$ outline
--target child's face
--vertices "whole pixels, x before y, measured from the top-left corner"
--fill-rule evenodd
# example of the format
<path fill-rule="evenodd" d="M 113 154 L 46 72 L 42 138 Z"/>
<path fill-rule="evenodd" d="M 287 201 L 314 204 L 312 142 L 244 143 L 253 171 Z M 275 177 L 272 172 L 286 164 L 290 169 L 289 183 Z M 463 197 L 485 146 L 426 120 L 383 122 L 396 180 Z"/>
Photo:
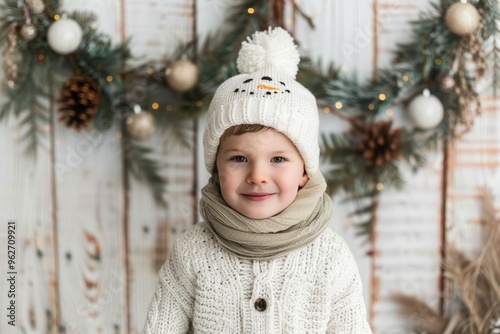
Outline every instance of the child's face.
<path fill-rule="evenodd" d="M 308 179 L 307 175 L 304 170 L 304 161 L 292 142 L 282 133 L 272 130 L 267 130 L 262 132 L 254 132 L 230 136 L 220 143 L 216 160 L 219 176 L 221 193 L 228 205 L 240 213 L 252 219 L 264 219 L 275 215 L 283 210 L 293 202 L 300 187 L 304 186 Z"/>

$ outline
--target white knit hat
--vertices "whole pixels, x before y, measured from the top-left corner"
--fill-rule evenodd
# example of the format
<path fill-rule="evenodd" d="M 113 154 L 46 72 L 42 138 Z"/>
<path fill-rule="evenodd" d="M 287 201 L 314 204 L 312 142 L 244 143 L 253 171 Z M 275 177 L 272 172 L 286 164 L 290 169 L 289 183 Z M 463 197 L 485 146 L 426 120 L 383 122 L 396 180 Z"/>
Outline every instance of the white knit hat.
<path fill-rule="evenodd" d="M 286 135 L 294 144 L 300 153 L 305 163 L 305 168 L 309 177 L 316 173 L 319 163 L 318 129 L 319 125 L 318 112 L 315 96 L 295 80 L 296 74 L 298 70 L 299 54 L 292 38 L 287 31 L 281 28 L 271 28 L 267 31 L 257 32 L 247 42 L 243 42 L 238 55 L 237 64 L 240 74 L 225 81 L 217 90 L 209 107 L 203 140 L 205 163 L 207 169 L 211 174 L 215 161 L 220 139 L 225 130 L 233 126 L 243 124 L 258 124 L 270 127 Z"/>

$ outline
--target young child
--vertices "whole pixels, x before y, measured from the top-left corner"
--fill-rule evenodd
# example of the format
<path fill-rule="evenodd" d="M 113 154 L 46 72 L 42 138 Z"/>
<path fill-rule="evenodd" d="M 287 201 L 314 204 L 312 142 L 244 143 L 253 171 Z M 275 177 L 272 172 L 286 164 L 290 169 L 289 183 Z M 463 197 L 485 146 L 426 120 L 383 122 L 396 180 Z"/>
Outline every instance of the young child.
<path fill-rule="evenodd" d="M 291 36 L 280 27 L 266 32 L 256 32 L 248 42 L 243 42 L 237 63 L 240 74 L 227 80 L 218 88 L 210 105 L 203 141 L 205 164 L 213 176 L 201 193 L 200 212 L 204 220 L 177 238 L 170 257 L 159 272 L 159 283 L 149 309 L 143 334 L 159 333 L 301 333 L 372 333 L 367 323 L 359 273 L 353 257 L 345 242 L 328 228 L 332 211 L 332 199 L 325 193 L 326 183 L 319 170 L 318 111 L 314 96 L 294 79 L 298 69 L 299 55 Z"/>

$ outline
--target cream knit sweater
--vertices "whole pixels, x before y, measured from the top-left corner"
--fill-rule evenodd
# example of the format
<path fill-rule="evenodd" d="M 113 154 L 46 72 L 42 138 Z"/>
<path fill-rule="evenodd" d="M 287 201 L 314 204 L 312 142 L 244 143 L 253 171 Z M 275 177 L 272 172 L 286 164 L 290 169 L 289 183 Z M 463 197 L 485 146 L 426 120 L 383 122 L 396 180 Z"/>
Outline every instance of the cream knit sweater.
<path fill-rule="evenodd" d="M 372 333 L 367 323 L 360 279 L 354 258 L 342 238 L 327 228 L 315 241 L 281 258 L 267 261 L 242 260 L 224 250 L 216 241 L 204 223 L 199 223 L 176 239 L 169 259 L 160 270 L 158 287 L 149 308 L 143 334 L 190 333 L 214 333 L 218 334 L 323 333 L 361 334 Z"/>

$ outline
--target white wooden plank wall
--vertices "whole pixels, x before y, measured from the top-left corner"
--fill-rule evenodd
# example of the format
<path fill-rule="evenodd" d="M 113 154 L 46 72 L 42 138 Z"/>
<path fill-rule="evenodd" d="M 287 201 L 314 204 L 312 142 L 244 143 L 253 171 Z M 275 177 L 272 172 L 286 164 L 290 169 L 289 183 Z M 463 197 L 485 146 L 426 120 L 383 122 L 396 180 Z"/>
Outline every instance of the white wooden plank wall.
<path fill-rule="evenodd" d="M 396 317 L 398 305 L 393 302 L 392 295 L 397 292 L 403 292 L 420 297 L 438 310 L 439 305 L 440 253 L 441 190 L 442 180 L 442 155 L 439 151 L 428 155 L 428 162 L 424 169 L 414 176 L 410 171 L 406 173 L 406 184 L 404 192 L 394 191 L 386 191 L 382 194 L 373 244 L 371 298 L 370 314 L 374 331 L 378 333 L 401 333 L 406 326 L 404 319 Z M 373 3 L 374 39 L 374 63 L 377 68 L 389 67 L 397 43 L 407 42 L 412 34 L 409 22 L 418 19 L 419 12 L 428 8 L 428 2 L 405 0 L 378 0 Z M 396 124 L 407 124 L 403 107 L 394 108 Z"/>
<path fill-rule="evenodd" d="M 77 134 L 56 122 L 54 127 L 44 125 L 47 133 L 53 130 L 55 140 L 52 146 L 47 135 L 46 141 L 49 151 L 41 151 L 36 162 L 24 155 L 15 120 L 1 125 L 0 136 L 0 244 L 4 245 L 7 237 L 5 225 L 9 218 L 17 221 L 18 273 L 18 322 L 27 333 L 137 333 L 141 330 L 149 302 L 155 288 L 159 267 L 168 256 L 172 240 L 195 221 L 197 196 L 191 191 L 196 177 L 198 190 L 206 184 L 209 175 L 204 168 L 201 143 L 204 120 L 201 116 L 198 133 L 193 137 L 194 151 L 166 144 L 159 134 L 143 143 L 154 148 L 168 182 L 168 208 L 157 208 L 147 187 L 131 179 L 128 201 L 124 187 L 120 135 L 117 126 L 104 134 L 94 130 Z M 390 300 L 393 292 L 402 291 L 419 296 L 438 309 L 440 295 L 441 227 L 443 200 L 446 200 L 446 239 L 471 254 L 477 253 L 481 243 L 481 214 L 478 202 L 478 188 L 484 184 L 493 188 L 496 205 L 500 208 L 500 114 L 499 102 L 486 92 L 482 99 L 484 110 L 471 133 L 450 147 L 447 162 L 441 152 L 431 153 L 427 166 L 415 176 L 408 172 L 405 191 L 384 191 L 378 213 L 375 238 L 371 244 L 361 246 L 361 240 L 355 237 L 352 222 L 346 215 L 352 208 L 350 204 L 341 204 L 341 195 L 335 196 L 335 212 L 330 226 L 345 238 L 357 259 L 364 286 L 367 311 L 375 333 L 407 333 L 407 324 L 396 312 L 398 307 Z M 417 18 L 418 12 L 428 6 L 428 2 L 413 0 L 319 0 L 297 2 L 313 19 L 317 29 L 312 30 L 287 2 L 286 25 L 295 35 L 303 54 L 322 59 L 324 65 L 331 61 L 342 68 L 343 74 L 364 80 L 389 63 L 395 44 L 408 38 L 409 21 Z M 196 16 L 196 33 L 201 37 L 223 25 L 230 0 L 153 0 L 146 2 L 127 0 L 67 1 L 64 6 L 69 10 L 89 10 L 99 15 L 99 29 L 109 34 L 118 42 L 132 36 L 131 47 L 138 63 L 150 59 L 167 59 L 178 44 L 191 40 Z M 321 131 L 343 131 L 347 125 L 330 114 L 321 114 Z M 16 333 L 6 323 L 5 307 L 0 306 L 0 333 Z M 395 109 L 395 122 L 405 125 L 404 110 Z M 4 278 L 0 282 L 0 302 L 7 300 Z M 0 248 L 0 268 L 4 268 L 6 249 Z M 448 184 L 443 198 L 443 184 Z M 446 162 L 449 173 L 443 173 Z M 55 151 L 51 161 L 50 149 Z"/>

